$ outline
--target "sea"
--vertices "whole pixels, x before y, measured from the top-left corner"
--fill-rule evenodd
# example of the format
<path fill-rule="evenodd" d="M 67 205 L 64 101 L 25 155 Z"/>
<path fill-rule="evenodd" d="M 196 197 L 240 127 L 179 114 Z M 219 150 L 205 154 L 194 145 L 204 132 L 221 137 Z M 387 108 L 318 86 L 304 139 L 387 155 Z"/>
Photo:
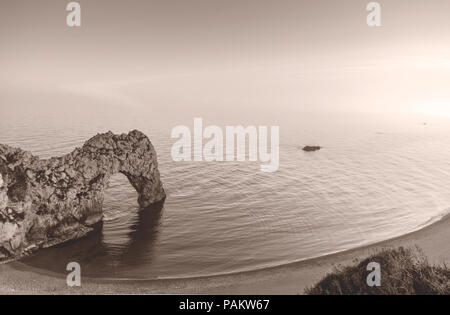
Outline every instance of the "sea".
<path fill-rule="evenodd" d="M 124 175 L 114 174 L 105 193 L 103 226 L 86 237 L 40 251 L 22 260 L 24 264 L 40 269 L 63 274 L 69 262 L 79 262 L 84 277 L 108 279 L 173 279 L 226 274 L 272 267 L 315 258 L 392 238 L 420 229 L 437 221 L 450 211 L 450 124 L 444 119 L 435 120 L 418 115 L 371 113 L 311 107 L 294 108 L 260 107 L 256 110 L 245 110 L 245 105 L 226 108 L 218 104 L 193 108 L 164 104 L 140 104 L 136 106 L 118 102 L 112 105 L 94 98 L 78 102 L 62 95 L 24 102 L 4 103 L 0 106 L 0 142 L 27 150 L 44 159 L 69 153 L 95 134 L 110 131 L 123 134 L 137 128 L 145 133 L 156 148 L 161 178 L 167 194 L 164 204 L 149 209 L 139 210 L 136 193 Z M 174 126 L 185 125 L 192 129 L 194 117 L 202 117 L 204 125 L 280 126 L 280 164 L 277 172 L 261 173 L 259 162 L 175 162 L 171 156 L 171 148 L 177 139 L 170 138 Z M 320 145 L 322 150 L 314 152 L 302 151 L 304 145 Z"/>

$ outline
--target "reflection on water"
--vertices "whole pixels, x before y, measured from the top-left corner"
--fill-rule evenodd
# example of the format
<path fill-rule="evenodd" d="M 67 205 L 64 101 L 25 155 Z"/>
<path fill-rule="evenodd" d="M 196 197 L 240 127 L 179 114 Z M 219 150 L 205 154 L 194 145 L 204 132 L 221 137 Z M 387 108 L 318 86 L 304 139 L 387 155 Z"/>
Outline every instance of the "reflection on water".
<path fill-rule="evenodd" d="M 161 217 L 163 206 L 163 202 L 159 202 L 138 212 L 138 217 L 135 223 L 130 226 L 130 233 L 128 234 L 130 239 L 126 247 L 121 256 L 121 261 L 123 265 L 130 265 L 137 264 L 139 265 L 152 260 L 153 247 L 158 236 L 158 229 Z"/>
<path fill-rule="evenodd" d="M 117 243 L 113 245 L 107 241 L 114 229 L 108 222 L 98 224 L 93 232 L 78 240 L 68 242 L 51 248 L 45 249 L 31 257 L 24 258 L 23 263 L 30 263 L 34 266 L 45 269 L 50 269 L 56 272 L 65 272 L 66 264 L 70 261 L 78 262 L 82 266 L 83 276 L 110 277 L 115 277 L 116 274 L 115 269 L 133 268 L 133 266 L 151 263 L 153 255 L 153 249 L 158 236 L 158 229 L 163 209 L 164 202 L 159 202 L 149 207 L 140 210 L 134 213 L 132 217 L 127 219 L 127 232 L 121 231 L 126 240 L 119 247 Z M 150 272 L 147 277 L 152 277 Z"/>

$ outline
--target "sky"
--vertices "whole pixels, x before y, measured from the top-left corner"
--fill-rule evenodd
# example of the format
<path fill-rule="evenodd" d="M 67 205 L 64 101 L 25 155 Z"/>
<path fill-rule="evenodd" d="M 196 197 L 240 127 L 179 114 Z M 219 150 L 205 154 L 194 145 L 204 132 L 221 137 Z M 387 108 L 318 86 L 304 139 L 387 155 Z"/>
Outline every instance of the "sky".
<path fill-rule="evenodd" d="M 273 108 L 289 109 L 293 108 L 401 113 L 415 111 L 439 115 L 450 115 L 450 0 L 381 0 L 382 27 L 369 27 L 366 22 L 368 0 L 269 0 L 167 0 L 153 1 L 81 0 L 81 28 L 71 28 L 66 25 L 66 0 L 0 0 L 0 91 L 2 104 L 28 103 L 39 107 L 41 103 L 67 99 L 66 95 L 131 107 L 146 107 L 159 106 L 176 110 L 186 110 L 194 116 L 205 108 L 220 109 L 237 107 L 250 110 Z"/>

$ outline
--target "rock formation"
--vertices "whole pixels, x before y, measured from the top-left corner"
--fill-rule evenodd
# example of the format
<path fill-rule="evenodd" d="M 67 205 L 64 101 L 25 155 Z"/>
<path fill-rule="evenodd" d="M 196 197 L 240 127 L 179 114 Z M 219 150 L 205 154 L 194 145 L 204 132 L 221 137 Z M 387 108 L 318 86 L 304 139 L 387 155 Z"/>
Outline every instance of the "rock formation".
<path fill-rule="evenodd" d="M 142 133 L 136 130 L 127 134 L 117 135 L 112 133 L 98 134 L 86 142 L 83 146 L 64 156 L 47 159 L 41 159 L 23 150 L 0 144 L 0 260 L 8 260 L 17 258 L 31 251 L 81 237 L 92 230 L 94 225 L 102 220 L 102 212 L 103 192 L 107 187 L 110 176 L 118 172 L 123 173 L 138 193 L 138 202 L 141 207 L 146 207 L 165 198 L 165 193 L 160 178 L 155 150 L 147 137 Z"/>
<path fill-rule="evenodd" d="M 302 150 L 307 152 L 311 152 L 320 150 L 322 148 L 319 146 L 304 146 Z"/>

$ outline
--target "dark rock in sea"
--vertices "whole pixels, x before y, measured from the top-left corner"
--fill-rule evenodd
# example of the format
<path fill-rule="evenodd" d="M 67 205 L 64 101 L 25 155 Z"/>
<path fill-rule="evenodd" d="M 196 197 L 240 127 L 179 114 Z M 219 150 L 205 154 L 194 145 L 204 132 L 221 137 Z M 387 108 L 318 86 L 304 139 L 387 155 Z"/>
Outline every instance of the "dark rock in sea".
<path fill-rule="evenodd" d="M 301 150 L 309 152 L 317 151 L 321 149 L 321 146 L 306 146 Z"/>
<path fill-rule="evenodd" d="M 18 258 L 31 251 L 82 237 L 92 230 L 95 224 L 102 220 L 103 192 L 107 187 L 110 176 L 119 172 L 124 174 L 138 193 L 138 204 L 143 208 L 165 199 L 165 194 L 158 169 L 156 153 L 149 139 L 141 131 L 134 130 L 127 134 L 116 135 L 110 132 L 94 136 L 81 147 L 66 155 L 49 159 L 41 159 L 23 150 L 0 144 L 0 261 Z"/>

